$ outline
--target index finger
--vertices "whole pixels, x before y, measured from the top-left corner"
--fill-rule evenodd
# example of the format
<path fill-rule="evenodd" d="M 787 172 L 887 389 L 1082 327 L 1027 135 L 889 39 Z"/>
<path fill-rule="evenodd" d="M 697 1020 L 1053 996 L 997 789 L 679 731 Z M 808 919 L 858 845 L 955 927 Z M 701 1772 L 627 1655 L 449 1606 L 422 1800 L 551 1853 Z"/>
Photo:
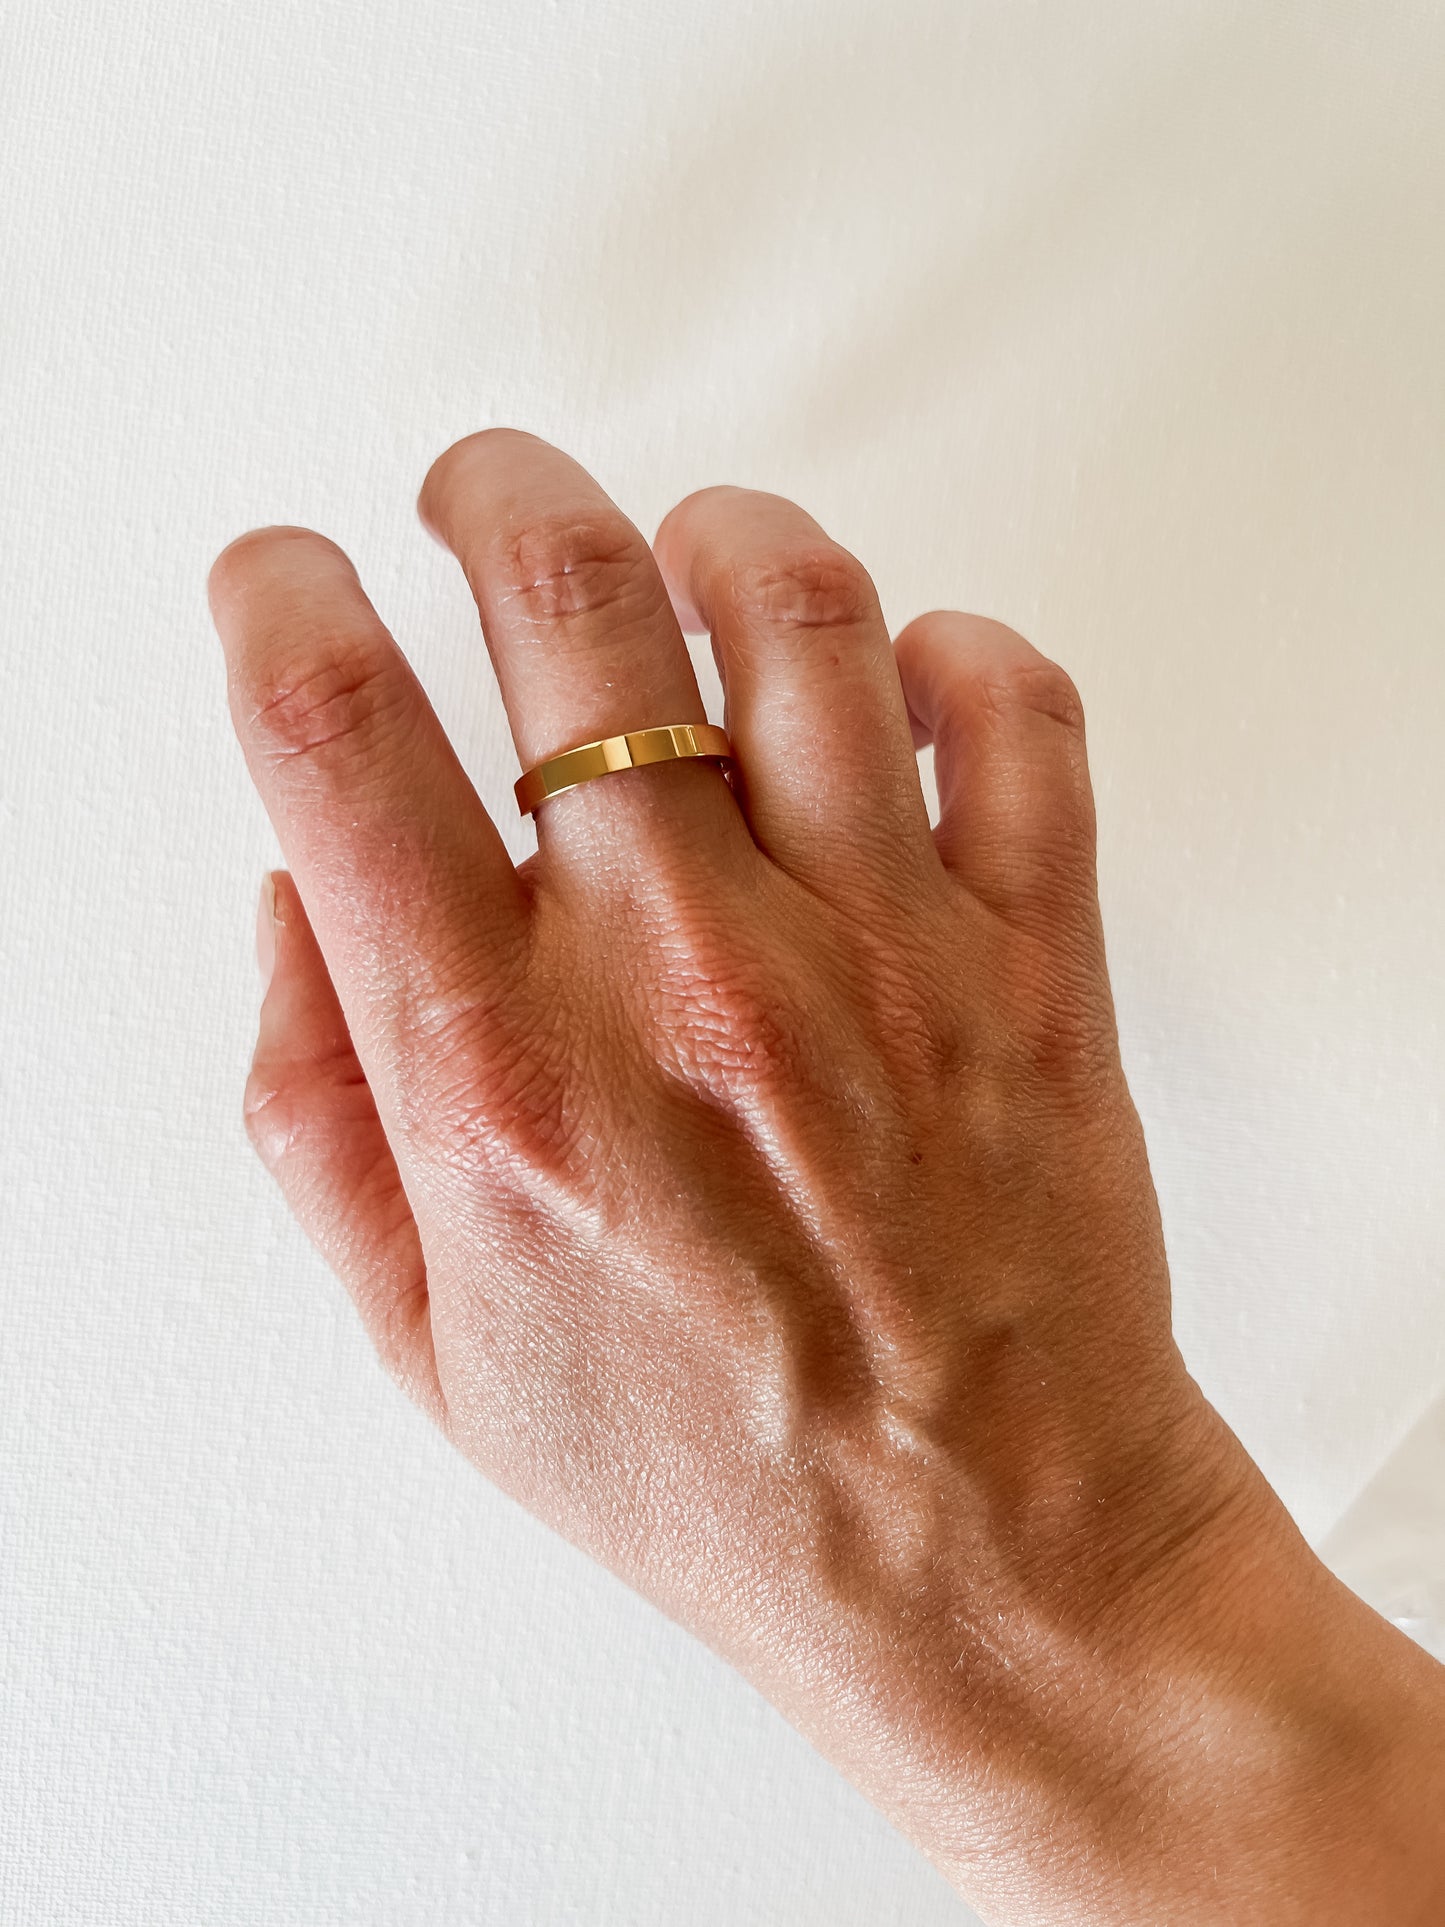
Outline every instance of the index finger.
<path fill-rule="evenodd" d="M 525 938 L 524 891 L 509 857 L 407 661 L 376 613 L 346 555 L 326 538 L 302 528 L 269 528 L 246 534 L 223 551 L 210 572 L 212 613 L 226 653 L 232 718 L 254 781 L 273 822 L 383 1110 L 399 1064 L 397 1032 L 421 1008 L 429 1028 L 445 1024 L 448 1012 L 494 1004 L 520 957 Z"/>

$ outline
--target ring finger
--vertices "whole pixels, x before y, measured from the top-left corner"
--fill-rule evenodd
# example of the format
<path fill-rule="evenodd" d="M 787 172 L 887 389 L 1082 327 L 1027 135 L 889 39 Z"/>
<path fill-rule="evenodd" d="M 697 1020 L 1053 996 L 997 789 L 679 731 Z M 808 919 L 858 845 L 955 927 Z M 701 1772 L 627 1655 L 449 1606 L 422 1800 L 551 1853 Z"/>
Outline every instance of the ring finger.
<path fill-rule="evenodd" d="M 426 476 L 418 506 L 425 524 L 458 556 L 475 598 L 519 755 L 525 769 L 580 743 L 653 726 L 706 721 L 691 662 L 659 572 L 643 537 L 584 470 L 561 451 L 527 434 L 498 428 L 465 438 L 441 455 Z M 621 817 L 646 812 L 651 829 L 746 836 L 742 820 L 715 765 L 683 761 L 590 783 L 548 802 L 540 813 L 538 833 L 595 851 L 599 826 L 612 839 Z"/>

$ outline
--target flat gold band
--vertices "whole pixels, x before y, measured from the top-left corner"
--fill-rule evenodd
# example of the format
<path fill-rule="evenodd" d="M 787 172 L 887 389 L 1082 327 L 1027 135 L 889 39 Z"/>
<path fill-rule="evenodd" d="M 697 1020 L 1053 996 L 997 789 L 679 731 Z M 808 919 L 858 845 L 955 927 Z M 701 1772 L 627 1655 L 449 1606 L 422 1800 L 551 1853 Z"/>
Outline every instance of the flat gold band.
<path fill-rule="evenodd" d="M 648 728 L 573 747 L 527 770 L 514 785 L 517 804 L 522 815 L 533 814 L 542 803 L 597 777 L 635 767 L 674 760 L 699 758 L 730 762 L 734 755 L 726 731 L 711 724 L 685 724 Z"/>

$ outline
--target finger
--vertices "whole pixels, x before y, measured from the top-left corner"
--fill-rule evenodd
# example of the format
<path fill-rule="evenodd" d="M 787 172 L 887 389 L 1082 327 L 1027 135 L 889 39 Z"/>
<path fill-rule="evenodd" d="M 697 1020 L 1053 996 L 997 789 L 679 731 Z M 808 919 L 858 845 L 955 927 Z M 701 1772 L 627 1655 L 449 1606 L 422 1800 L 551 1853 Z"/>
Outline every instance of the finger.
<path fill-rule="evenodd" d="M 1008 919 L 1046 934 L 1066 918 L 1076 927 L 1096 925 L 1095 824 L 1080 699 L 1068 675 L 1013 631 L 989 619 L 952 612 L 933 612 L 911 622 L 897 638 L 896 654 L 910 712 L 934 746 L 940 816 L 935 839 L 945 865 L 975 896 Z"/>
<path fill-rule="evenodd" d="M 269 977 L 245 1100 L 247 1131 L 296 1219 L 349 1292 L 385 1367 L 439 1423 L 445 1414 L 432 1344 L 427 1278 L 418 1232 L 387 1140 L 322 956 L 291 878 L 281 871 L 265 880 L 258 922 L 258 954 Z"/>
<path fill-rule="evenodd" d="M 523 768 L 585 741 L 652 726 L 707 720 L 689 656 L 651 552 L 637 530 L 582 468 L 561 451 L 527 434 L 500 429 L 469 436 L 439 456 L 425 479 L 417 507 L 425 523 L 458 557 L 474 595 Z M 539 818 L 539 833 L 566 834 L 640 798 L 663 796 L 669 817 L 683 816 L 688 833 L 742 830 L 727 787 L 715 766 L 671 764 L 592 783 L 548 803 Z"/>
<path fill-rule="evenodd" d="M 687 498 L 667 515 L 655 541 L 658 560 L 675 603 L 710 631 L 727 697 L 728 726 L 741 760 L 747 814 L 760 845 L 794 874 L 856 875 L 862 859 L 896 874 L 898 866 L 932 861 L 927 819 L 898 672 L 873 584 L 862 566 L 796 505 L 777 496 L 716 487 Z"/>
<path fill-rule="evenodd" d="M 392 1048 L 420 1006 L 433 1015 L 455 1007 L 481 1015 L 501 1007 L 525 939 L 522 887 L 502 844 L 411 670 L 367 598 L 349 561 L 335 545 L 308 530 L 280 528 L 255 531 L 224 550 L 210 573 L 211 605 L 227 656 L 233 720 L 252 774 L 304 896 L 357 1043 L 384 1108 L 396 1098 L 390 1065 L 409 1065 L 411 1054 Z"/>

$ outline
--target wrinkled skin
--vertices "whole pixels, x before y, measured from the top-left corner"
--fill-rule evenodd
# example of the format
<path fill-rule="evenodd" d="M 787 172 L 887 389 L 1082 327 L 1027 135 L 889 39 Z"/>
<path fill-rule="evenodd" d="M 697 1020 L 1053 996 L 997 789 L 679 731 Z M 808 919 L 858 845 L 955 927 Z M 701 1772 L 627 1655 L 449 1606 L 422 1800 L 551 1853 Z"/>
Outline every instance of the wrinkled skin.
<path fill-rule="evenodd" d="M 1168 1271 L 1143 1142 L 1119 1062 L 1094 881 L 1094 830 L 1080 702 L 1066 675 L 1010 631 L 979 618 L 935 612 L 890 640 L 865 570 L 791 503 L 731 489 L 694 495 L 667 518 L 653 551 L 576 464 L 533 438 L 495 430 L 455 445 L 427 477 L 421 513 L 467 569 L 523 765 L 604 733 L 703 717 L 678 619 L 712 632 L 738 764 L 675 763 L 598 779 L 541 807 L 537 855 L 514 869 L 412 675 L 339 550 L 306 530 L 264 529 L 231 545 L 211 576 L 239 736 L 292 868 L 269 882 L 259 943 L 271 974 L 246 1110 L 253 1139 L 302 1222 L 350 1289 L 386 1366 L 484 1473 L 737 1662 L 998 1920 L 1317 1920 L 1280 1894 L 1351 1789 L 1343 1755 L 1378 1774 L 1382 1743 L 1359 1696 L 1312 1704 L 1271 1643 L 1309 1632 L 1322 1654 L 1384 1639 L 1379 1670 L 1411 1704 L 1438 1686 L 1428 1665 L 1317 1569 L 1254 1468 L 1187 1375 L 1170 1335 Z M 914 743 L 934 740 L 943 816 L 929 830 Z M 1429 1868 L 1392 1918 L 1439 1893 Z M 1237 1869 L 1219 1872 L 1221 1813 Z M 1245 1762 L 1220 1741 L 1246 1724 Z"/>

